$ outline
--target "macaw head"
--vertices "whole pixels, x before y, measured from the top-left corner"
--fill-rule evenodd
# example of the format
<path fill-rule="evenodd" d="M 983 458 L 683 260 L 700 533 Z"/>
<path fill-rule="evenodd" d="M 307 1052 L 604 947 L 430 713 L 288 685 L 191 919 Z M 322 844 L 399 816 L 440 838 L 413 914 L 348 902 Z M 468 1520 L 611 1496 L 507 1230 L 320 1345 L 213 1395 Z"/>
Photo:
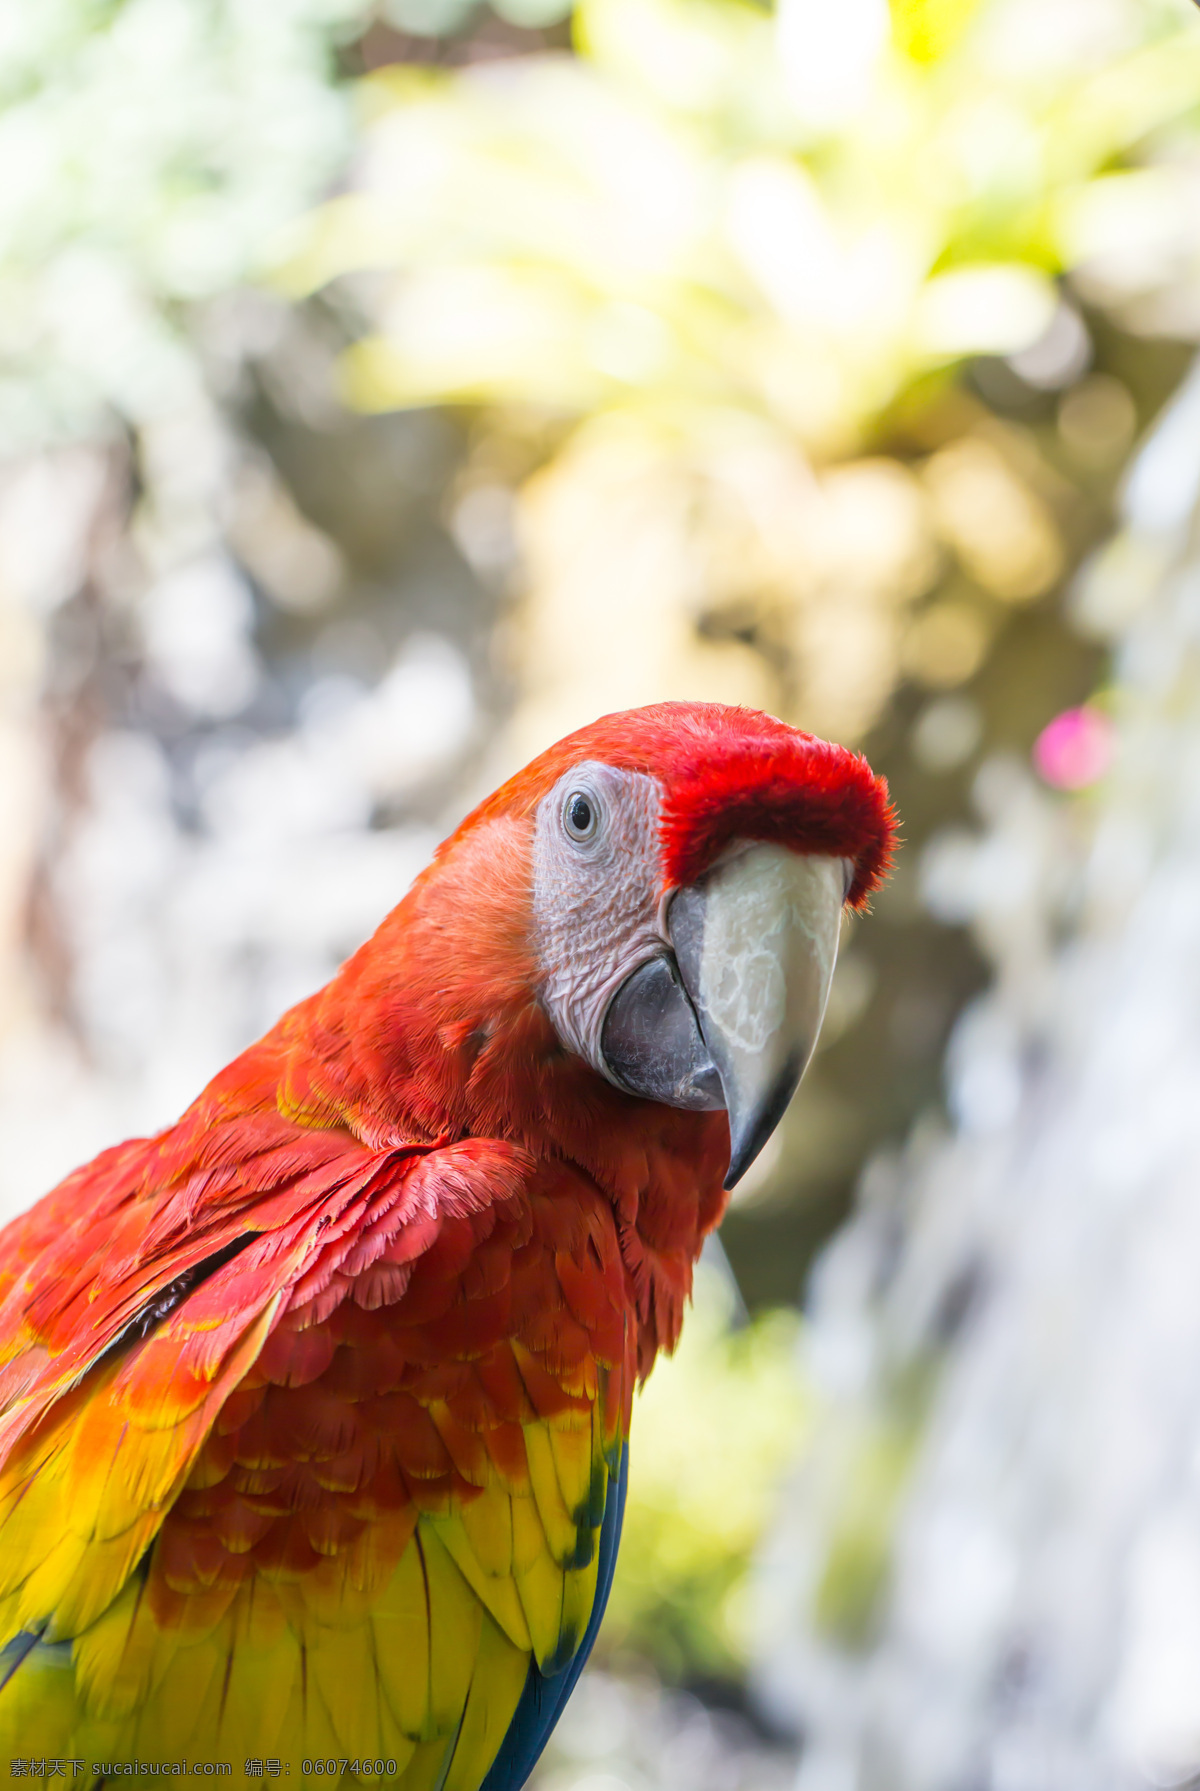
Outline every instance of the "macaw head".
<path fill-rule="evenodd" d="M 885 786 L 861 757 L 756 712 L 710 704 L 666 703 L 607 717 L 561 741 L 512 778 L 467 817 L 378 930 L 325 989 L 293 1009 L 265 1042 L 264 1074 L 275 1087 L 274 1049 L 285 1052 L 277 1099 L 285 1113 L 314 1125 L 344 1125 L 372 1144 L 490 1134 L 558 1150 L 610 1188 L 643 1185 L 647 1152 L 690 1163 L 683 1180 L 724 1175 L 724 1114 L 728 1114 L 728 1188 L 738 1180 L 774 1129 L 812 1054 L 828 996 L 843 907 L 861 908 L 888 868 L 895 828 Z"/>
<path fill-rule="evenodd" d="M 530 942 L 540 1003 L 563 1047 L 625 1093 L 684 1110 L 726 1109 L 732 1145 L 726 1187 L 734 1186 L 774 1130 L 812 1055 L 828 997 L 844 907 L 861 908 L 889 865 L 895 828 L 885 786 L 862 757 L 755 712 L 709 704 L 669 703 L 605 718 L 560 742 L 491 798 L 466 826 L 519 814 L 528 830 L 531 857 Z"/>

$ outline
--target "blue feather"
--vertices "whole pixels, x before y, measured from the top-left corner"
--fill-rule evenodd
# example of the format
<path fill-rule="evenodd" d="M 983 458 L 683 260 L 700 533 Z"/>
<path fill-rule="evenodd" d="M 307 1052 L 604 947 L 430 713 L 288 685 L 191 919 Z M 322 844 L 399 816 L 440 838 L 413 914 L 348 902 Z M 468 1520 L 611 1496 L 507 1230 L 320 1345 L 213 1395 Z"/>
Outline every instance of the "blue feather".
<path fill-rule="evenodd" d="M 572 1692 L 593 1647 L 608 1600 L 614 1574 L 626 1500 L 629 1452 L 627 1443 L 622 1447 L 619 1473 L 609 1483 L 600 1537 L 596 1592 L 588 1627 L 571 1661 L 557 1674 L 545 1675 L 532 1661 L 524 1689 L 503 1744 L 479 1791 L 520 1791 L 537 1761 Z"/>

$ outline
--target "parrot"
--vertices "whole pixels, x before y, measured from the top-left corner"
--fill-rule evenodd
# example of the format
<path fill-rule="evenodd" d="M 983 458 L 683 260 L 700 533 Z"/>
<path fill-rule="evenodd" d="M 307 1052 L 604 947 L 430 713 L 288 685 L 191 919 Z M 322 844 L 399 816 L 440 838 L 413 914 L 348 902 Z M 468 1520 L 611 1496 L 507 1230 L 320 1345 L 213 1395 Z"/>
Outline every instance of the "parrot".
<path fill-rule="evenodd" d="M 812 1054 L 829 991 L 844 910 L 860 911 L 890 868 L 896 824 L 886 785 L 862 756 L 751 709 L 674 701 L 600 718 L 541 754 L 464 819 L 364 946 L 214 1078 L 174 1125 L 105 1150 L 0 1231 L 0 1756 L 109 1780 L 128 1774 L 330 1776 L 418 1791 L 515 1791 L 526 1782 L 594 1644 L 613 1577 L 627 1489 L 633 1391 L 678 1339 L 697 1258 L 737 1183 L 777 1125 Z"/>

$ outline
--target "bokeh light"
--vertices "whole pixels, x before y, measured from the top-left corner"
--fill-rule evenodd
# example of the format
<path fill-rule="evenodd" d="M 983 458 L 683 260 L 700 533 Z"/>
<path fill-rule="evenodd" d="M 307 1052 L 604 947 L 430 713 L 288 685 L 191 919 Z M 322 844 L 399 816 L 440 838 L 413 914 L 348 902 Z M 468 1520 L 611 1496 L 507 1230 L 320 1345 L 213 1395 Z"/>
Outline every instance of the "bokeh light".
<path fill-rule="evenodd" d="M 1064 712 L 1050 721 L 1038 736 L 1033 749 L 1034 763 L 1045 782 L 1057 789 L 1074 790 L 1085 788 L 1099 780 L 1110 769 L 1114 748 L 1114 729 L 1108 717 L 1099 709 L 1085 705 Z"/>

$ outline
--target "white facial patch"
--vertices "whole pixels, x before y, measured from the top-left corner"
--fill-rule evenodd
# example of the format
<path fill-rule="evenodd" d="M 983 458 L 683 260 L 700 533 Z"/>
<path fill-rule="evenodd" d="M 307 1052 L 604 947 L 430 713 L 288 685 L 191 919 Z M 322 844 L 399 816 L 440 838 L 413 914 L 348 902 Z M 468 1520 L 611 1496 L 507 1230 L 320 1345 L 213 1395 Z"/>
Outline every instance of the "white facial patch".
<path fill-rule="evenodd" d="M 535 948 L 543 971 L 542 1000 L 563 1043 L 608 1077 L 599 1042 L 604 1018 L 611 997 L 634 969 L 664 948 L 658 910 L 660 881 L 658 826 L 660 801 L 658 783 L 649 776 L 587 761 L 564 776 L 538 807 L 534 843 L 534 906 Z M 592 827 L 577 825 L 587 808 Z"/>

